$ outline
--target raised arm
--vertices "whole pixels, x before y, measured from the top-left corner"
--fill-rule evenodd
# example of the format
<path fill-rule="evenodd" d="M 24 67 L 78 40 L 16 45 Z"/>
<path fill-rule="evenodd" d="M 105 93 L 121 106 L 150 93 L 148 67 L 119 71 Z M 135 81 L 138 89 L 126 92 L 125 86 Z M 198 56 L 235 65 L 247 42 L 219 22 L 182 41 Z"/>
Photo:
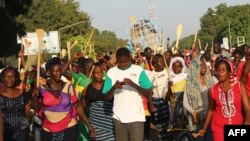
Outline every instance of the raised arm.
<path fill-rule="evenodd" d="M 144 61 L 141 55 L 140 49 L 138 45 L 134 45 L 136 46 L 134 47 L 137 55 L 138 55 L 139 60 L 139 64 L 145 63 L 144 62 Z"/>
<path fill-rule="evenodd" d="M 68 80 L 72 80 L 72 73 L 68 72 L 67 71 L 70 65 L 77 59 L 83 56 L 84 55 L 80 52 L 78 52 L 74 53 L 74 56 L 63 66 L 62 73 Z"/>

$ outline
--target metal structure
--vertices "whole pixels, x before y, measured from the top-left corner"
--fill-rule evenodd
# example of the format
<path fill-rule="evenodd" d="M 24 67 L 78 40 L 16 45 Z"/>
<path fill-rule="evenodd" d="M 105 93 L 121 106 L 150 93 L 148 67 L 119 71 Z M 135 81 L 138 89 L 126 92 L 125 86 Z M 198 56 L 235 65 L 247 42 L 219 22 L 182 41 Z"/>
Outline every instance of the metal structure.
<path fill-rule="evenodd" d="M 133 44 L 135 44 L 139 45 L 141 49 L 146 49 L 144 48 L 149 47 L 153 49 L 157 48 L 161 46 L 161 33 L 157 28 L 156 21 L 148 19 L 142 17 L 138 17 L 135 21 L 135 22 L 132 26 L 130 30 L 130 37 Z M 132 46 L 131 49 L 133 50 Z"/>

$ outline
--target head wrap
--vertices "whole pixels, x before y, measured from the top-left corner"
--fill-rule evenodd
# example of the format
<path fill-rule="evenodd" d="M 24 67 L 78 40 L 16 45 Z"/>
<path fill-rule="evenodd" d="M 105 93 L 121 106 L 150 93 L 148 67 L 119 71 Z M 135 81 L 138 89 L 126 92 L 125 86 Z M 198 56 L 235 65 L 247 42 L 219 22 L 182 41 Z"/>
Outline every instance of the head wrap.
<path fill-rule="evenodd" d="M 201 96 L 201 90 L 200 75 L 200 71 L 201 67 L 200 66 L 201 56 L 199 55 L 192 60 L 189 67 L 187 71 L 187 75 L 186 92 L 189 104 L 193 107 L 194 110 L 196 110 L 203 107 L 203 104 Z M 209 68 L 206 69 L 205 77 L 205 81 L 207 88 L 210 88 L 215 84 L 213 79 L 209 71 Z M 204 62 L 206 61 L 204 60 L 203 60 Z"/>
<path fill-rule="evenodd" d="M 179 74 L 175 74 L 173 70 L 173 64 L 177 62 L 178 61 L 180 61 L 183 67 L 182 68 L 181 73 L 185 73 L 187 68 L 186 69 L 186 65 L 184 59 L 181 57 L 174 57 L 173 59 L 172 57 L 169 68 L 171 75 L 175 76 Z"/>
<path fill-rule="evenodd" d="M 230 65 L 231 73 L 230 77 L 230 81 L 232 84 L 232 86 L 237 83 L 237 79 L 235 70 L 235 66 L 233 62 L 227 59 L 221 59 L 223 60 L 229 64 Z"/>
<path fill-rule="evenodd" d="M 183 92 L 185 88 L 186 82 L 186 78 L 187 76 L 186 71 L 186 67 L 184 59 L 181 57 L 175 57 L 171 59 L 170 66 L 169 68 L 171 77 L 170 81 L 174 82 L 173 83 L 172 89 L 174 93 L 181 92 Z M 181 73 L 177 74 L 174 73 L 173 68 L 173 64 L 177 62 L 180 61 L 183 67 L 182 68 Z M 168 87 L 169 86 L 165 87 L 168 88 Z"/>

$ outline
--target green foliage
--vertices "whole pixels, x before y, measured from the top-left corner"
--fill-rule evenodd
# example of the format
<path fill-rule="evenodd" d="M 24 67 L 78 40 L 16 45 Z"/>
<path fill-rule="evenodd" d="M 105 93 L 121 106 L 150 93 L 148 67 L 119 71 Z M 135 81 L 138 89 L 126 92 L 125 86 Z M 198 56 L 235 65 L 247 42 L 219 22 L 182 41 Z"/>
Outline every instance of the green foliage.
<path fill-rule="evenodd" d="M 110 31 L 103 31 L 101 32 L 97 29 L 91 26 L 90 18 L 87 13 L 79 11 L 79 4 L 72 0 L 63 0 L 65 1 L 57 0 L 34 0 L 27 14 L 18 16 L 17 19 L 19 22 L 24 24 L 28 32 L 34 32 L 36 28 L 42 28 L 48 31 L 59 31 L 60 33 L 61 44 L 61 48 L 66 48 L 66 43 L 69 39 L 72 44 L 76 39 L 78 42 L 77 46 L 72 49 L 71 53 L 72 53 L 78 50 L 82 50 L 86 47 L 87 41 L 88 41 L 93 28 L 94 28 L 94 32 L 92 37 L 90 40 L 90 45 L 94 41 L 95 50 L 99 52 L 107 52 L 111 50 L 115 50 L 116 47 L 123 45 L 123 40 L 117 38 L 115 33 Z M 74 24 L 79 22 L 84 21 L 85 22 L 78 24 Z"/>
<path fill-rule="evenodd" d="M 240 36 L 244 36 L 248 41 L 250 38 L 250 6 L 249 4 L 232 6 L 228 7 L 227 6 L 226 4 L 221 4 L 216 7 L 215 6 L 215 10 L 210 9 L 209 8 L 207 13 L 200 19 L 201 23 L 201 28 L 200 35 L 204 38 L 205 42 L 211 42 L 212 38 L 216 42 L 222 43 L 222 38 L 224 37 L 228 37 L 229 39 L 229 28 L 230 26 L 230 30 L 232 45 L 233 45 L 237 43 L 237 37 Z"/>
<path fill-rule="evenodd" d="M 96 52 L 102 52 L 107 53 L 107 52 L 116 50 L 117 47 L 125 46 L 122 43 L 124 42 L 118 39 L 117 38 L 115 33 L 110 31 L 105 30 L 101 32 L 100 33 L 100 34 L 94 38 L 94 40 Z"/>
<path fill-rule="evenodd" d="M 247 44 L 249 44 L 250 36 L 250 5 L 248 4 L 243 5 L 229 6 L 229 7 L 225 4 L 221 4 L 217 6 L 216 5 L 215 9 L 209 8 L 205 14 L 200 18 L 200 26 L 201 28 L 198 33 L 197 40 L 200 39 L 203 50 L 208 42 L 208 49 L 212 47 L 212 42 L 223 43 L 222 39 L 225 37 L 229 38 L 229 23 L 230 25 L 230 30 L 232 46 L 236 44 L 237 44 L 237 37 L 240 36 L 244 36 Z M 180 40 L 180 49 L 182 50 L 183 48 L 187 47 L 191 48 L 193 43 L 194 38 L 193 34 L 189 36 L 184 38 Z M 198 41 L 196 44 L 197 48 L 198 46 Z"/>
<path fill-rule="evenodd" d="M 79 5 L 75 2 L 72 0 L 61 1 L 57 0 L 33 0 L 33 2 L 30 8 L 29 7 L 29 12 L 25 15 L 21 15 L 17 17 L 17 20 L 25 25 L 27 33 L 28 32 L 33 32 L 38 28 L 42 28 L 46 31 L 60 31 L 61 46 L 62 48 L 66 48 L 66 41 L 73 36 L 81 35 L 86 34 L 87 29 L 89 28 L 91 23 L 88 14 L 84 12 L 80 12 L 78 9 Z M 87 21 L 73 26 L 69 26 L 76 23 L 82 21 Z"/>
<path fill-rule="evenodd" d="M 80 36 L 72 37 L 69 41 L 73 44 L 74 41 L 78 41 L 78 43 L 71 51 L 71 56 L 75 53 L 73 52 L 82 51 L 86 50 L 85 54 L 92 56 L 93 56 L 97 53 L 109 53 L 107 52 L 116 50 L 117 47 L 121 47 L 125 46 L 125 41 L 116 37 L 115 33 L 110 31 L 105 31 L 107 30 L 100 32 L 99 30 L 95 29 L 93 33 L 91 40 L 90 38 L 91 32 L 88 32 L 86 35 L 82 36 L 78 35 Z M 87 49 L 84 48 L 86 48 L 87 46 Z M 89 40 L 89 44 L 88 42 Z M 88 46 L 87 45 L 88 43 Z"/>
<path fill-rule="evenodd" d="M 2 56 L 4 57 L 13 55 L 17 55 L 19 48 L 18 50 L 17 39 L 16 35 L 23 35 L 24 33 L 24 25 L 20 24 L 21 23 L 16 22 L 15 17 L 21 14 L 23 14 L 27 13 L 28 7 L 30 6 L 31 2 L 31 0 L 1 0 L 0 13 L 0 50 L 1 50 L 0 54 L 1 58 Z"/>

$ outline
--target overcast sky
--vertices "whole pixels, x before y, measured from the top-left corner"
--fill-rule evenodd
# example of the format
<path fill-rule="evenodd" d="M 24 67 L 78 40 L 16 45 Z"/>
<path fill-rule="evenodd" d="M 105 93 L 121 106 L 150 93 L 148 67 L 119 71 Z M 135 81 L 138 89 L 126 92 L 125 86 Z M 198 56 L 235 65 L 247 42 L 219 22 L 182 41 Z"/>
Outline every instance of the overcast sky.
<path fill-rule="evenodd" d="M 181 38 L 189 35 L 194 34 L 200 29 L 199 20 L 207 11 L 208 7 L 214 9 L 218 5 L 225 2 L 229 6 L 234 5 L 245 4 L 250 3 L 250 0 L 151 0 L 151 2 L 155 7 L 153 10 L 153 17 L 155 17 L 159 24 L 160 29 L 162 29 L 166 36 L 166 37 L 170 37 L 171 42 L 175 40 L 176 32 L 176 28 L 179 23 L 183 23 L 183 32 Z M 125 39 L 127 38 L 126 31 L 130 26 L 130 21 L 129 17 L 132 16 L 138 17 L 141 16 L 149 19 L 149 11 L 148 9 L 150 0 L 76 0 L 80 2 L 80 9 L 86 12 L 91 16 L 93 25 L 100 30 L 109 30 L 115 32 L 117 35 L 117 37 Z"/>

